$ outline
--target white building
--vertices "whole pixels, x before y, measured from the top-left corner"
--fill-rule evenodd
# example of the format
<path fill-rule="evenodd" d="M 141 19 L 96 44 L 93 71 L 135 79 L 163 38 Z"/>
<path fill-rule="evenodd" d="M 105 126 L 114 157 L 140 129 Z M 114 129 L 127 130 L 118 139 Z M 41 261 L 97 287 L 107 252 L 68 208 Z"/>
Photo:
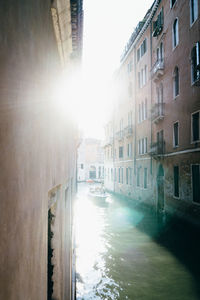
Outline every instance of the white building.
<path fill-rule="evenodd" d="M 90 138 L 88 138 L 83 140 L 78 150 L 78 163 L 77 178 L 78 182 L 87 181 L 85 180 L 91 179 L 99 181 L 103 181 L 104 177 L 104 153 L 103 148 L 101 144 L 101 141 L 96 139 Z"/>

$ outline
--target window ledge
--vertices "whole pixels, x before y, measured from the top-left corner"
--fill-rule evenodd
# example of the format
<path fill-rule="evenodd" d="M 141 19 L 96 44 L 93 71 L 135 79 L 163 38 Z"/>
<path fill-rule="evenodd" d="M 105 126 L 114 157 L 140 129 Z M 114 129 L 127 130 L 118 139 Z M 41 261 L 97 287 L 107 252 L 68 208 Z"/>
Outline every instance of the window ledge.
<path fill-rule="evenodd" d="M 176 51 L 174 50 L 178 47 L 179 43 L 178 41 L 178 43 L 174 48 L 174 45 L 172 51 Z"/>
<path fill-rule="evenodd" d="M 197 19 L 192 22 L 194 23 L 190 23 L 190 29 L 191 29 L 198 19 L 198 16 Z"/>
<path fill-rule="evenodd" d="M 179 94 L 175 96 L 174 96 L 173 100 L 176 101 L 180 94 Z"/>
<path fill-rule="evenodd" d="M 178 197 L 173 195 L 173 198 L 179 200 L 180 200 L 180 196 Z"/>
<path fill-rule="evenodd" d="M 191 141 L 191 145 L 192 144 L 200 143 L 200 140 L 195 140 L 197 141 Z"/>

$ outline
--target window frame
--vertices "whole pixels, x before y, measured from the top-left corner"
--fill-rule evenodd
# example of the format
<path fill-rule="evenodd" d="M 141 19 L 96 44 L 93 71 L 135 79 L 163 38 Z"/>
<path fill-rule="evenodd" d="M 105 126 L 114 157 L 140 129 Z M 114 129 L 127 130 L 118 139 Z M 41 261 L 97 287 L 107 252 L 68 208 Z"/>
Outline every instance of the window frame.
<path fill-rule="evenodd" d="M 191 114 L 191 144 L 199 143 L 200 141 L 200 110 L 196 111 L 192 113 Z M 199 139 L 194 141 L 193 136 L 193 120 L 192 116 L 197 113 L 198 113 L 199 113 Z"/>
<path fill-rule="evenodd" d="M 179 67 L 177 66 L 174 67 L 173 76 L 173 99 L 176 99 L 180 94 L 180 74 Z M 176 88 L 176 80 L 175 82 L 176 78 L 176 70 L 178 70 L 178 94 L 175 94 Z"/>
<path fill-rule="evenodd" d="M 172 4 L 172 0 L 170 0 L 170 7 L 171 9 L 176 5 L 177 1 L 178 0 L 174 0 L 176 1 Z"/>
<path fill-rule="evenodd" d="M 195 205 L 200 206 L 200 202 L 195 202 L 193 199 L 194 199 L 193 190 L 193 180 L 192 167 L 195 166 L 199 166 L 199 173 L 200 171 L 200 164 L 198 163 L 194 163 L 190 165 L 191 171 L 191 185 L 192 197 L 192 203 Z"/>
<path fill-rule="evenodd" d="M 179 135 L 180 137 L 179 132 L 179 121 L 177 121 L 173 123 L 173 148 L 178 148 L 179 146 Z M 178 141 L 177 146 L 175 143 L 175 126 L 174 128 L 175 124 L 178 124 L 178 128 L 177 126 L 178 134 L 177 132 L 178 137 L 177 135 Z"/>
<path fill-rule="evenodd" d="M 144 169 L 144 179 L 143 177 L 144 181 L 143 183 L 144 185 L 144 189 L 147 189 L 148 187 L 148 169 L 146 166 Z M 145 175 L 145 171 L 146 173 L 146 178 Z M 146 180 L 145 181 L 145 179 L 146 179 Z"/>
<path fill-rule="evenodd" d="M 195 81 L 194 76 L 194 67 L 192 55 L 192 52 L 195 48 L 196 55 L 196 59 L 195 64 L 196 62 L 196 67 L 199 66 L 200 66 L 200 43 L 199 41 L 195 43 L 195 45 L 191 50 L 191 59 L 190 57 L 191 61 L 191 85 L 195 85 L 195 84 L 197 80 L 197 78 Z M 200 74 L 200 70 L 198 70 L 199 72 Z"/>
<path fill-rule="evenodd" d="M 179 165 L 174 165 L 173 168 L 173 197 L 177 199 L 180 199 L 180 169 Z M 175 168 L 178 168 L 178 196 L 175 195 Z"/>
<path fill-rule="evenodd" d="M 172 26 L 172 47 L 174 51 L 179 44 L 179 20 L 180 19 L 176 18 L 175 19 Z M 176 33 L 177 34 L 176 39 L 176 46 L 174 42 L 175 38 L 175 32 L 174 28 L 175 22 L 177 22 L 177 26 Z"/>
<path fill-rule="evenodd" d="M 196 21 L 197 21 L 199 12 L 198 10 L 199 10 L 198 4 L 198 0 L 190 0 L 190 26 L 191 28 Z M 196 1 L 197 8 L 196 12 L 197 10 L 196 16 L 196 20 L 195 17 L 195 8 L 193 5 L 194 15 L 194 19 L 192 22 L 192 4 L 191 6 L 192 1 Z"/>

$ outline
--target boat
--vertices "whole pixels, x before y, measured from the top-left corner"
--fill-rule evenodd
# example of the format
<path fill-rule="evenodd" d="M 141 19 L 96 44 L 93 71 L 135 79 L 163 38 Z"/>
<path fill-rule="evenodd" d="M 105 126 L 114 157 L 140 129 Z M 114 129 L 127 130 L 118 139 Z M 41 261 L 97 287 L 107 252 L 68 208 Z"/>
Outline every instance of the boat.
<path fill-rule="evenodd" d="M 99 199 L 103 199 L 102 200 L 107 198 L 109 195 L 110 194 L 106 193 L 104 187 L 94 187 L 90 188 L 88 195 L 93 198 Z"/>

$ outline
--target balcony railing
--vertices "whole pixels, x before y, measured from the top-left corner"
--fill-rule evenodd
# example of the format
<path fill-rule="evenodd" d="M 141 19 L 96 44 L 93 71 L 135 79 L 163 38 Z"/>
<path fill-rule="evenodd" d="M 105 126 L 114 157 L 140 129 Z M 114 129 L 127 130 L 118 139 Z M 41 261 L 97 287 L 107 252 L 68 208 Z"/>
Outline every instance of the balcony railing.
<path fill-rule="evenodd" d="M 157 103 L 152 107 L 151 112 L 151 120 L 156 123 L 163 119 L 165 114 L 165 103 Z"/>
<path fill-rule="evenodd" d="M 131 136 L 133 132 L 133 128 L 132 125 L 127 126 L 124 130 L 124 134 L 126 137 Z"/>
<path fill-rule="evenodd" d="M 122 140 L 124 137 L 124 130 L 119 130 L 121 131 L 116 132 L 116 137 L 118 140 Z"/>
<path fill-rule="evenodd" d="M 151 71 L 152 78 L 153 76 L 155 81 L 156 80 L 160 78 L 164 73 L 164 59 L 158 59 L 155 63 Z"/>
<path fill-rule="evenodd" d="M 164 140 L 162 141 L 156 142 L 151 144 L 151 145 L 150 149 L 149 154 L 154 157 L 159 156 L 161 156 L 165 154 L 165 142 Z"/>

